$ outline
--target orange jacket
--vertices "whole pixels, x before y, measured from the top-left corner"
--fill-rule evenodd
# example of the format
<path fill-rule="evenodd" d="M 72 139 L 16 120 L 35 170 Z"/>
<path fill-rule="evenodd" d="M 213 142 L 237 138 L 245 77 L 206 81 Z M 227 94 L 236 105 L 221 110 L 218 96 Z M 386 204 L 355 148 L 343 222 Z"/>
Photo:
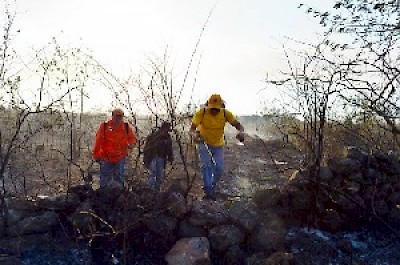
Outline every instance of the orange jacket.
<path fill-rule="evenodd" d="M 105 123 L 102 123 L 99 127 L 97 131 L 93 151 L 93 157 L 96 161 L 100 159 L 112 163 L 116 163 L 123 158 L 128 155 L 128 144 L 137 144 L 137 138 L 131 126 L 128 126 L 128 132 L 126 132 L 125 125 L 124 123 L 117 127 L 113 127 L 111 119 Z"/>

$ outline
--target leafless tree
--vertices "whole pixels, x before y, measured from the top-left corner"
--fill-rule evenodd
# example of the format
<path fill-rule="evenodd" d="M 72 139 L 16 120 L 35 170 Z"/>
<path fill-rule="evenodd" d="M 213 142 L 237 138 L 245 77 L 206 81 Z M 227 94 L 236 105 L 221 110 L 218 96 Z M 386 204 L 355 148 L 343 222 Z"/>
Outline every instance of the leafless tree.
<path fill-rule="evenodd" d="M 371 121 L 382 129 L 387 130 L 392 133 L 394 150 L 399 147 L 398 140 L 399 126 L 399 70 L 398 66 L 399 56 L 399 6 L 397 1 L 384 1 L 380 3 L 373 1 L 348 1 L 344 0 L 335 2 L 332 10 L 328 12 L 322 12 L 306 6 L 306 12 L 320 19 L 320 24 L 327 28 L 323 40 L 316 44 L 306 44 L 306 49 L 294 52 L 294 57 L 289 56 L 290 50 L 285 49 L 288 63 L 288 70 L 283 72 L 281 77 L 274 80 L 270 78 L 266 81 L 284 88 L 292 93 L 286 94 L 291 101 L 284 107 L 289 107 L 291 112 L 301 113 L 301 117 L 294 127 L 293 133 L 299 138 L 303 139 L 306 155 L 306 164 L 316 185 L 313 193 L 315 197 L 314 212 L 318 212 L 318 206 L 317 199 L 319 191 L 319 172 L 325 151 L 326 133 L 327 125 L 342 125 L 349 117 L 349 113 L 355 114 L 347 125 L 352 125 L 363 116 L 369 116 Z"/>
<path fill-rule="evenodd" d="M 355 1 L 340 0 L 335 3 L 330 11 L 319 11 L 307 6 L 307 12 L 312 14 L 320 20 L 320 24 L 326 28 L 326 43 L 333 51 L 343 54 L 350 54 L 351 58 L 343 66 L 345 67 L 342 78 L 343 84 L 350 93 L 341 95 L 347 102 L 361 109 L 363 113 L 372 113 L 378 117 L 376 120 L 381 129 L 386 130 L 392 134 L 393 143 L 392 148 L 397 150 L 400 146 L 399 139 L 400 128 L 399 123 L 400 107 L 399 103 L 400 95 L 399 89 L 400 83 L 399 53 L 400 49 L 400 4 L 398 0 L 374 1 L 370 0 L 366 1 L 359 0 Z"/>
<path fill-rule="evenodd" d="M 13 30 L 14 23 L 16 16 L 12 5 L 6 5 L 5 12 L 6 18 L 5 24 L 1 27 L 5 32 L 2 36 L 0 61 L 1 65 L 0 80 L 1 89 L 0 94 L 1 115 L 0 150 L 0 178 L 3 183 L 2 197 L 4 197 L 7 190 L 5 183 L 5 177 L 14 171 L 18 165 L 17 161 L 29 154 L 36 158 L 40 153 L 49 151 L 43 140 L 48 138 L 40 133 L 53 131 L 56 127 L 63 123 L 59 110 L 66 110 L 71 114 L 71 104 L 79 101 L 84 93 L 83 88 L 88 73 L 86 68 L 88 60 L 80 49 L 66 48 L 61 47 L 54 38 L 47 46 L 36 51 L 32 57 L 22 56 L 13 48 L 13 41 L 18 32 Z M 25 166 L 33 171 L 37 166 Z M 18 177 L 25 179 L 24 173 Z M 67 109 L 66 102 L 70 103 Z"/>

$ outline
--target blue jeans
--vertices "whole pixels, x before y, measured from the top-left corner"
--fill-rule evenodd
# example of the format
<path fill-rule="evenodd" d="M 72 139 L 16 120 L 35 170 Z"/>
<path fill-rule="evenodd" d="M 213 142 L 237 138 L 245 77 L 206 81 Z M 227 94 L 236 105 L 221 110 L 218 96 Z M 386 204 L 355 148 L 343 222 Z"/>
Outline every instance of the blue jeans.
<path fill-rule="evenodd" d="M 124 182 L 124 173 L 125 161 L 125 157 L 124 157 L 116 163 L 113 163 L 102 160 L 100 162 L 100 187 L 104 187 L 108 185 L 113 179 L 120 182 L 123 186 Z M 114 179 L 114 175 L 115 175 L 117 179 Z"/>
<path fill-rule="evenodd" d="M 224 170 L 224 150 L 222 146 L 218 147 L 208 145 L 208 151 L 207 146 L 203 143 L 198 143 L 199 152 L 199 156 L 200 156 L 204 190 L 207 196 L 214 197 L 215 195 L 215 189 L 223 174 Z M 214 158 L 215 166 L 212 160 L 212 156 Z"/>
<path fill-rule="evenodd" d="M 150 173 L 148 179 L 148 186 L 154 189 L 159 190 L 164 177 L 164 171 L 165 159 L 156 157 L 151 161 L 150 166 Z"/>

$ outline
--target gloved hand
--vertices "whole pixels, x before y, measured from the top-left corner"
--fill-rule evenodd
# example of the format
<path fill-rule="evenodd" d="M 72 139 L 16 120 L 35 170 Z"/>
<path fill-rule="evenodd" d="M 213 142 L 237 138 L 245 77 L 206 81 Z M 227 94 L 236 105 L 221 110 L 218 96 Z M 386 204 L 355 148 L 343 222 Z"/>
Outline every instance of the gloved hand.
<path fill-rule="evenodd" d="M 236 135 L 236 139 L 240 141 L 240 142 L 244 142 L 244 132 L 240 132 Z"/>

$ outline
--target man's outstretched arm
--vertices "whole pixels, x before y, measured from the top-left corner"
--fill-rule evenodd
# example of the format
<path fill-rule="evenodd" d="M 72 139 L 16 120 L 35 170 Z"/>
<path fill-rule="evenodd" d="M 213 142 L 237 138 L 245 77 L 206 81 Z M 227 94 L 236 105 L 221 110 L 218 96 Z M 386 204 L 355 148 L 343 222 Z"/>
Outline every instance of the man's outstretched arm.
<path fill-rule="evenodd" d="M 234 127 L 239 131 L 237 135 L 236 136 L 237 139 L 241 142 L 245 141 L 244 140 L 244 128 L 242 124 L 241 126 L 241 123 L 237 121 L 236 121 L 231 125 Z"/>

